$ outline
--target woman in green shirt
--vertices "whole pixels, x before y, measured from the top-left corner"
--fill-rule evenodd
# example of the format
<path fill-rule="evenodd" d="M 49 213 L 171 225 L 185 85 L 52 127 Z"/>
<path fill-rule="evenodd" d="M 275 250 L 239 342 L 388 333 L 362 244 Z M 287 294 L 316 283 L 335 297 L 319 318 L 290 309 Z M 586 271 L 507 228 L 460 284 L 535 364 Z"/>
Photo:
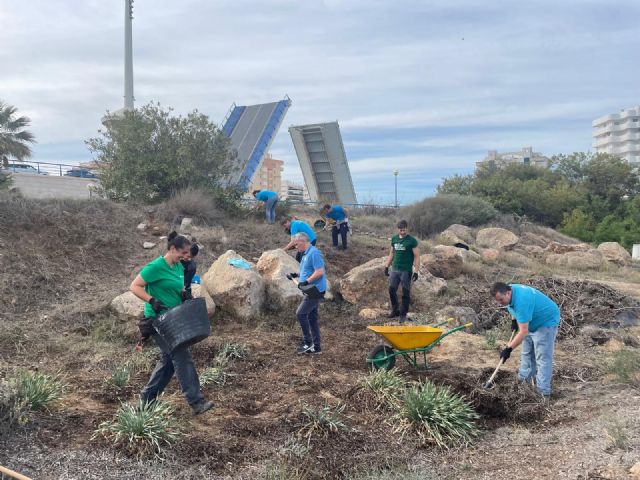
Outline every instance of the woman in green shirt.
<path fill-rule="evenodd" d="M 142 402 L 153 402 L 163 391 L 175 373 L 188 402 L 196 415 L 202 413 L 213 407 L 213 402 L 205 400 L 200 388 L 198 376 L 189 347 L 180 348 L 170 351 L 168 345 L 152 326 L 152 320 L 157 316 L 182 303 L 184 283 L 184 268 L 180 261 L 190 253 L 191 243 L 187 238 L 172 231 L 168 237 L 168 250 L 166 254 L 157 258 L 145 266 L 131 284 L 130 289 L 136 296 L 145 302 L 144 317 L 139 326 L 142 338 L 152 337 L 161 351 L 161 356 L 147 384 L 141 392 Z"/>

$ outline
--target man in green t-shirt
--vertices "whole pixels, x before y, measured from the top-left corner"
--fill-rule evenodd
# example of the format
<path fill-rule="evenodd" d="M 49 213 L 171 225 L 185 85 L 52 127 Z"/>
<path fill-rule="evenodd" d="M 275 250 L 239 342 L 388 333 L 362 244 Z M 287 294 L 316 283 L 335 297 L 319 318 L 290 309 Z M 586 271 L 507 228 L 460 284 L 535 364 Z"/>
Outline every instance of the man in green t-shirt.
<path fill-rule="evenodd" d="M 410 298 L 411 282 L 418 280 L 418 273 L 420 266 L 420 255 L 418 246 L 418 242 L 415 238 L 408 234 L 408 223 L 404 220 L 400 220 L 397 225 L 399 234 L 391 238 L 391 247 L 384 271 L 385 276 L 389 277 L 389 291 L 391 306 L 391 311 L 387 318 L 400 317 L 400 323 L 405 322 L 409 308 Z M 398 303 L 397 290 L 400 284 L 402 284 L 402 306 L 400 309 Z"/>

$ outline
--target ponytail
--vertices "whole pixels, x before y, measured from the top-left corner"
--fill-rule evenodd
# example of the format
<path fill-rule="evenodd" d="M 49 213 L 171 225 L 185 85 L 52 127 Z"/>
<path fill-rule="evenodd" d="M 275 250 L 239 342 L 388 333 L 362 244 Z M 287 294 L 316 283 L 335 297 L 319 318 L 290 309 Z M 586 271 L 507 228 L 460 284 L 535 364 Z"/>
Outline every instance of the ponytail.
<path fill-rule="evenodd" d="M 178 234 L 176 231 L 171 231 L 168 236 L 167 239 L 168 244 L 167 247 L 168 251 L 172 246 L 177 249 L 182 249 L 186 246 L 192 245 L 191 244 L 190 240 L 184 236 Z"/>

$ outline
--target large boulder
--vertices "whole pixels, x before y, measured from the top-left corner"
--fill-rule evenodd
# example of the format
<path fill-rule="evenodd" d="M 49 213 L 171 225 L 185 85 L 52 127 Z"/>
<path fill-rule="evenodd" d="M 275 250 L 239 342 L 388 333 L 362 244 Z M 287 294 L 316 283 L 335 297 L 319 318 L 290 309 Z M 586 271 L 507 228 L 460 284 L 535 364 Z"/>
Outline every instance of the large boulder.
<path fill-rule="evenodd" d="M 265 300 L 265 282 L 255 269 L 254 265 L 250 263 L 252 269 L 248 270 L 232 266 L 228 262 L 233 259 L 245 260 L 233 250 L 229 250 L 217 259 L 202 278 L 203 284 L 217 305 L 224 310 L 241 319 L 248 319 L 256 317 L 262 312 Z"/>
<path fill-rule="evenodd" d="M 572 244 L 570 245 L 552 241 L 545 247 L 545 251 L 550 253 L 561 254 L 572 252 L 585 252 L 590 250 L 593 248 L 588 244 L 584 243 Z"/>
<path fill-rule="evenodd" d="M 524 232 L 520 237 L 520 245 L 533 246 L 544 248 L 549 244 L 549 240 L 541 235 L 534 234 L 530 232 Z"/>
<path fill-rule="evenodd" d="M 569 252 L 565 254 L 567 261 L 567 266 L 577 270 L 599 269 L 602 265 L 604 260 L 602 253 L 594 249 L 590 250 L 585 252 Z"/>
<path fill-rule="evenodd" d="M 619 266 L 625 266 L 631 264 L 631 256 L 628 251 L 617 242 L 606 242 L 599 245 L 597 249 L 604 257 L 608 262 L 615 264 Z"/>
<path fill-rule="evenodd" d="M 286 278 L 286 274 L 299 271 L 299 263 L 282 249 L 268 250 L 263 253 L 256 264 L 256 268 L 258 272 L 266 282 L 266 292 L 269 303 L 269 305 L 277 308 L 292 307 L 299 303 L 303 295 L 294 282 Z"/>
<path fill-rule="evenodd" d="M 111 309 L 118 315 L 125 318 L 141 319 L 144 315 L 144 302 L 132 293 L 133 292 L 128 291 L 114 298 L 110 304 Z"/>
<path fill-rule="evenodd" d="M 500 251 L 496 249 L 491 248 L 481 249 L 480 254 L 482 259 L 488 262 L 495 262 L 500 256 Z"/>
<path fill-rule="evenodd" d="M 567 266 L 567 259 L 566 255 L 562 254 L 550 253 L 545 258 L 545 263 L 550 266 L 554 267 Z"/>
<path fill-rule="evenodd" d="M 476 236 L 476 244 L 480 247 L 500 250 L 503 249 L 509 249 L 518 243 L 519 239 L 515 234 L 508 230 L 501 228 L 494 227 L 490 228 L 486 228 L 479 230 Z"/>
<path fill-rule="evenodd" d="M 446 229 L 440 235 L 453 243 L 464 243 L 468 245 L 473 244 L 475 240 L 472 229 L 466 226 L 458 224 L 452 224 Z"/>
<path fill-rule="evenodd" d="M 383 273 L 387 257 L 380 257 L 371 260 L 351 270 L 345 274 L 340 283 L 340 292 L 345 301 L 354 304 L 367 305 L 373 307 L 385 307 L 388 302 L 388 279 Z M 427 305 L 432 298 L 442 293 L 446 288 L 446 281 L 431 274 L 425 266 L 421 265 L 418 281 L 412 283 L 412 299 L 414 303 L 421 305 Z"/>
<path fill-rule="evenodd" d="M 448 305 L 437 311 L 435 315 L 434 323 L 439 323 L 447 321 L 450 327 L 455 327 L 471 323 L 475 326 L 478 326 L 479 318 L 476 312 L 471 307 L 455 306 Z"/>
<path fill-rule="evenodd" d="M 191 289 L 193 298 L 204 298 L 206 303 L 207 311 L 209 318 L 212 318 L 215 312 L 216 305 L 214 301 L 210 295 L 207 291 L 205 287 L 200 284 L 192 284 Z"/>
<path fill-rule="evenodd" d="M 452 279 L 458 277 L 462 272 L 463 259 L 460 250 L 464 250 L 455 247 L 440 245 L 433 249 L 433 254 L 428 254 L 421 256 L 421 262 L 431 274 L 437 277 L 447 279 Z"/>

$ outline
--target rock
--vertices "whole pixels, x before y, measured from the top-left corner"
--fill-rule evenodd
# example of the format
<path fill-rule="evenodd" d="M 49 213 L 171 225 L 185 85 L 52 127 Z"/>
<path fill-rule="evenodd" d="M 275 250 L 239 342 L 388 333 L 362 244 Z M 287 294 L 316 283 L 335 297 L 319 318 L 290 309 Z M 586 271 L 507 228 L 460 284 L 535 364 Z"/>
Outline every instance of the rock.
<path fill-rule="evenodd" d="M 137 319 L 143 318 L 144 314 L 144 302 L 133 294 L 132 292 L 128 291 L 116 297 L 111 301 L 110 306 L 113 311 L 121 317 Z"/>
<path fill-rule="evenodd" d="M 472 307 L 451 306 L 447 306 L 437 311 L 435 317 L 435 323 L 439 323 L 444 321 L 448 321 L 451 317 L 455 321 L 449 322 L 449 326 L 452 327 L 460 326 L 469 323 L 473 323 L 474 326 L 479 324 L 479 320 L 478 316 Z"/>
<path fill-rule="evenodd" d="M 191 287 L 192 294 L 194 298 L 204 298 L 206 303 L 207 311 L 209 317 L 211 319 L 215 312 L 216 305 L 214 301 L 207 291 L 202 285 L 198 284 L 192 284 Z"/>
<path fill-rule="evenodd" d="M 630 469 L 629 472 L 634 478 L 640 478 L 640 462 L 636 462 Z"/>
<path fill-rule="evenodd" d="M 481 256 L 473 250 L 469 250 L 452 246 L 442 245 L 436 245 L 433 249 L 434 253 L 439 252 L 445 252 L 454 253 L 458 255 L 462 259 L 463 263 L 470 261 L 477 261 L 481 259 Z"/>
<path fill-rule="evenodd" d="M 565 256 L 567 260 L 567 266 L 579 270 L 597 269 L 600 268 L 603 262 L 603 255 L 598 250 L 592 249 L 586 252 L 575 251 L 566 253 Z"/>
<path fill-rule="evenodd" d="M 154 236 L 158 236 L 158 237 L 162 236 L 162 232 L 160 228 L 156 226 L 155 225 L 152 229 L 151 234 Z"/>
<path fill-rule="evenodd" d="M 495 249 L 499 250 L 502 249 L 509 249 L 518 243 L 519 239 L 517 236 L 508 230 L 501 228 L 493 227 L 491 228 L 486 228 L 479 230 L 476 236 L 476 244 L 480 247 Z"/>
<path fill-rule="evenodd" d="M 433 254 L 428 254 L 421 256 L 421 262 L 431 274 L 437 277 L 447 279 L 451 279 L 455 278 L 461 274 L 463 262 L 462 257 L 459 251 L 464 249 L 448 246 L 440 245 L 434 248 Z"/>
<path fill-rule="evenodd" d="M 534 257 L 542 257 L 544 251 L 543 247 L 536 245 L 524 245 L 523 247 L 522 245 L 522 250 L 527 254 Z"/>
<path fill-rule="evenodd" d="M 184 217 L 181 222 L 179 229 L 179 233 L 182 235 L 187 235 L 191 233 L 193 219 L 189 217 Z"/>
<path fill-rule="evenodd" d="M 520 237 L 520 245 L 533 246 L 539 247 L 542 249 L 547 247 L 549 243 L 549 240 L 543 236 L 535 234 L 528 232 L 524 232 Z"/>
<path fill-rule="evenodd" d="M 500 255 L 500 251 L 495 249 L 488 248 L 486 249 L 481 249 L 480 254 L 482 259 L 490 262 L 494 262 L 498 259 Z"/>
<path fill-rule="evenodd" d="M 347 272 L 340 282 L 340 292 L 345 301 L 354 304 L 365 304 L 374 307 L 382 307 L 388 304 L 388 279 L 383 273 L 387 257 L 379 257 L 371 260 Z M 421 264 L 421 268 L 418 281 L 413 283 L 411 293 L 413 302 L 419 305 L 428 305 L 432 298 L 442 293 L 446 288 L 446 281 L 431 274 L 425 266 Z"/>
<path fill-rule="evenodd" d="M 203 243 L 215 245 L 226 245 L 229 241 L 224 228 L 222 227 L 210 227 L 206 228 L 195 226 L 191 226 L 191 234 L 193 238 L 196 238 L 198 243 Z"/>
<path fill-rule="evenodd" d="M 472 229 L 466 226 L 458 224 L 452 224 L 446 229 L 441 233 L 442 236 L 452 241 L 452 243 L 464 243 L 468 245 L 473 244 L 475 240 Z"/>
<path fill-rule="evenodd" d="M 585 243 L 571 244 L 573 245 L 562 244 L 558 242 L 551 241 L 544 250 L 551 253 L 562 254 L 570 252 L 584 252 L 593 248 L 590 245 Z"/>
<path fill-rule="evenodd" d="M 294 307 L 300 302 L 303 296 L 302 292 L 297 288 L 296 284 L 286 278 L 286 273 L 299 272 L 299 263 L 282 249 L 278 249 L 263 252 L 256 265 L 257 270 L 264 280 L 266 284 L 266 293 L 269 304 L 278 307 L 276 308 Z"/>
<path fill-rule="evenodd" d="M 617 242 L 606 242 L 599 245 L 597 249 L 604 257 L 608 262 L 615 264 L 619 266 L 625 266 L 631 264 L 631 256 L 628 251 Z"/>
<path fill-rule="evenodd" d="M 550 266 L 566 266 L 567 264 L 567 258 L 564 254 L 560 254 L 550 253 L 552 254 L 548 254 L 545 258 L 545 263 Z"/>
<path fill-rule="evenodd" d="M 141 231 L 145 231 L 147 228 L 147 224 L 145 223 L 141 223 L 137 225 L 137 230 Z"/>
<path fill-rule="evenodd" d="M 377 308 L 365 308 L 359 311 L 359 317 L 368 320 L 375 320 L 381 318 L 385 318 L 388 313 L 387 309 Z"/>
<path fill-rule="evenodd" d="M 146 249 L 151 249 L 155 247 L 156 245 L 156 243 L 150 242 L 144 242 L 143 244 L 143 248 Z"/>
<path fill-rule="evenodd" d="M 252 270 L 247 270 L 231 266 L 226 262 L 233 258 L 243 258 L 232 250 L 228 250 L 214 262 L 210 268 L 202 277 L 203 284 L 215 302 L 217 306 L 241 319 L 250 319 L 256 317 L 262 312 L 265 300 L 265 283 L 252 264 Z"/>

